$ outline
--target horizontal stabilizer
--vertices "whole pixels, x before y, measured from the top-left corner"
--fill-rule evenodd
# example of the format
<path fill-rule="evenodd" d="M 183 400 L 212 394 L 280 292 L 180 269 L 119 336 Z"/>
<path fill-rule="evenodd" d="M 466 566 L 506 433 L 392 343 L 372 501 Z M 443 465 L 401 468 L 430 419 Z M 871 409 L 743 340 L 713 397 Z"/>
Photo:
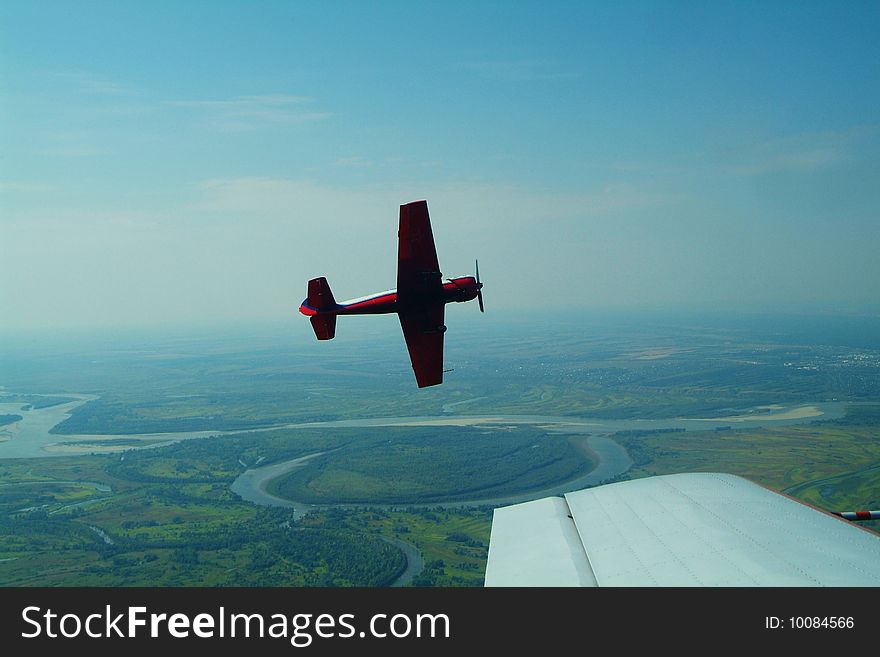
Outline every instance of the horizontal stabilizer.
<path fill-rule="evenodd" d="M 334 338 L 336 325 L 336 315 L 331 314 L 325 315 L 314 315 L 310 317 L 311 324 L 318 340 L 328 340 Z"/>

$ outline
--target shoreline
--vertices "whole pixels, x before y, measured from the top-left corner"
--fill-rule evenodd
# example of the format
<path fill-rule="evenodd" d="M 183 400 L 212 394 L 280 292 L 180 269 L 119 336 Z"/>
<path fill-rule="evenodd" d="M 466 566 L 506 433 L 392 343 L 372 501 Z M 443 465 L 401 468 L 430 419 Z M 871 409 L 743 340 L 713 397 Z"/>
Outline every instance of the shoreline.
<path fill-rule="evenodd" d="M 413 508 L 417 509 L 444 508 L 461 508 L 485 506 L 499 506 L 519 503 L 597 485 L 622 474 L 629 470 L 633 463 L 625 448 L 608 436 L 588 436 L 587 443 L 588 449 L 598 457 L 595 468 L 572 479 L 535 489 L 482 498 L 437 500 L 429 502 L 340 502 L 310 503 L 278 497 L 266 491 L 269 483 L 295 469 L 306 465 L 309 460 L 327 452 L 319 452 L 263 467 L 249 469 L 237 477 L 230 486 L 230 490 L 246 501 L 262 506 L 274 506 L 293 509 L 294 517 L 298 519 L 310 512 L 331 509 L 377 508 L 388 509 Z"/>
<path fill-rule="evenodd" d="M 0 459 L 81 456 L 119 453 L 131 449 L 149 449 L 185 440 L 281 430 L 332 427 L 346 428 L 392 426 L 405 427 L 419 427 L 482 426 L 488 429 L 501 429 L 506 426 L 529 424 L 542 426 L 549 430 L 594 435 L 610 435 L 620 431 L 672 429 L 697 430 L 714 430 L 719 424 L 766 423 L 770 425 L 800 423 L 820 417 L 831 419 L 843 416 L 847 402 L 818 402 L 784 406 L 779 404 L 758 406 L 740 414 L 713 418 L 603 419 L 573 416 L 524 415 L 508 414 L 474 415 L 406 416 L 286 423 L 247 429 L 118 434 L 52 434 L 50 430 L 66 419 L 77 407 L 99 397 L 95 395 L 64 393 L 69 397 L 77 397 L 74 401 L 40 409 L 30 409 L 14 424 L 5 426 L 0 438 Z M 17 406 L 18 402 L 0 402 L 0 414 Z M 117 444 L 127 440 L 130 444 Z"/>

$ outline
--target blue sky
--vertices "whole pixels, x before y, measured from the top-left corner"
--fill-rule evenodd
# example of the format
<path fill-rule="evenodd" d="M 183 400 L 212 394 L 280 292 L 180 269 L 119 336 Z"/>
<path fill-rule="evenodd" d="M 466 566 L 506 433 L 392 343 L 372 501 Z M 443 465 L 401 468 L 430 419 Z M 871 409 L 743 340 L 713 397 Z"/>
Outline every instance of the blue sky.
<path fill-rule="evenodd" d="M 0 305 L 5 328 L 290 317 L 305 294 L 306 279 L 325 274 L 339 299 L 394 286 L 397 207 L 408 200 L 428 199 L 442 268 L 447 275 L 470 273 L 479 256 L 488 308 L 527 312 L 585 308 L 878 313 L 880 303 L 880 7 L 875 3 L 703 2 L 8 2 L 0 5 Z"/>

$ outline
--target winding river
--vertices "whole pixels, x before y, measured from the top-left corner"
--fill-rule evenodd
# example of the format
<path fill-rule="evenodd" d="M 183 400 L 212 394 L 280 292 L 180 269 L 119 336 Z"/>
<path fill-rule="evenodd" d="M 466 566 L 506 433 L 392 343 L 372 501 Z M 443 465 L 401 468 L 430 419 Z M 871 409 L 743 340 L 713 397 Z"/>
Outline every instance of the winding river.
<path fill-rule="evenodd" d="M 844 415 L 845 402 L 834 402 L 785 406 L 763 406 L 726 417 L 610 420 L 561 416 L 509 415 L 478 416 L 458 415 L 372 418 L 306 423 L 284 424 L 242 431 L 203 431 L 115 435 L 60 435 L 49 433 L 53 427 L 64 420 L 79 406 L 96 397 L 63 393 L 75 401 L 43 408 L 29 407 L 20 402 L 0 402 L 0 414 L 19 414 L 23 419 L 0 428 L 0 458 L 30 458 L 119 451 L 132 448 L 131 444 L 100 444 L 110 441 L 142 442 L 144 447 L 154 447 L 182 440 L 289 428 L 405 426 L 483 426 L 488 429 L 503 426 L 530 424 L 555 432 L 586 435 L 588 446 L 598 458 L 598 464 L 592 471 L 576 479 L 538 490 L 527 491 L 511 496 L 423 504 L 422 507 L 502 505 L 561 493 L 598 484 L 625 473 L 631 465 L 629 454 L 611 438 L 615 432 L 639 430 L 705 430 L 798 424 L 817 419 L 836 419 Z M 297 515 L 306 513 L 317 506 L 279 498 L 267 492 L 267 486 L 271 480 L 306 464 L 321 453 L 316 453 L 269 465 L 247 469 L 231 484 L 231 489 L 243 499 L 258 504 L 293 508 Z M 328 505 L 351 507 L 364 505 Z"/>
<path fill-rule="evenodd" d="M 745 413 L 718 418 L 684 418 L 645 420 L 607 420 L 552 416 L 505 415 L 492 417 L 478 416 L 409 417 L 375 418 L 289 425 L 295 427 L 453 426 L 478 425 L 489 428 L 507 425 L 528 424 L 538 425 L 550 431 L 572 434 L 587 434 L 587 447 L 598 457 L 597 467 L 581 477 L 537 490 L 526 491 L 513 495 L 466 500 L 416 504 L 335 504 L 317 505 L 280 498 L 269 493 L 267 487 L 272 480 L 306 464 L 319 453 L 265 466 L 248 469 L 233 482 L 231 489 L 241 497 L 256 504 L 292 508 L 296 517 L 320 508 L 354 508 L 365 506 L 385 508 L 416 508 L 478 506 L 500 506 L 563 493 L 596 485 L 625 473 L 633 464 L 626 450 L 612 439 L 612 435 L 619 431 L 694 430 L 728 429 L 738 427 L 778 426 L 803 423 L 819 418 L 831 420 L 843 416 L 844 403 L 827 403 L 811 405 L 758 407 Z"/>
<path fill-rule="evenodd" d="M 624 448 L 612 439 L 613 434 L 621 431 L 704 430 L 799 424 L 818 419 L 835 419 L 843 416 L 845 403 L 837 402 L 790 406 L 764 406 L 726 417 L 617 420 L 609 420 L 560 416 L 505 415 L 481 416 L 451 415 L 452 407 L 462 407 L 471 399 L 444 406 L 444 416 L 375 418 L 309 423 L 283 424 L 255 430 L 268 431 L 286 428 L 329 427 L 426 426 L 483 426 L 487 429 L 513 425 L 532 424 L 554 432 L 586 435 L 587 446 L 597 458 L 596 468 L 580 477 L 537 490 L 524 491 L 509 496 L 418 504 L 399 503 L 394 505 L 338 504 L 313 505 L 274 496 L 266 490 L 271 481 L 297 468 L 303 467 L 323 452 L 313 453 L 278 463 L 247 469 L 231 485 L 231 490 L 245 500 L 259 505 L 291 508 L 296 518 L 317 509 L 371 507 L 390 508 L 421 508 L 483 506 L 501 506 L 559 494 L 599 484 L 624 473 L 631 467 L 632 461 Z M 27 458 L 110 452 L 131 449 L 133 444 L 119 444 L 120 440 L 130 443 L 143 443 L 138 448 L 158 447 L 182 440 L 243 433 L 256 431 L 206 431 L 116 435 L 58 435 L 50 433 L 51 429 L 68 417 L 78 407 L 96 397 L 64 393 L 72 402 L 41 408 L 34 408 L 19 402 L 0 402 L 0 414 L 18 414 L 23 419 L 0 428 L 0 458 Z M 405 552 L 409 566 L 391 586 L 403 586 L 422 570 L 421 554 L 413 545 L 395 539 L 394 543 Z"/>
<path fill-rule="evenodd" d="M 232 483 L 231 490 L 245 500 L 259 505 L 292 508 L 295 519 L 315 510 L 333 508 L 351 509 L 365 507 L 388 509 L 403 508 L 416 508 L 496 506 L 521 502 L 593 486 L 626 472 L 632 463 L 627 451 L 608 436 L 588 436 L 587 441 L 588 448 L 598 457 L 598 465 L 591 471 L 577 478 L 548 487 L 505 496 L 472 499 L 416 503 L 401 502 L 392 504 L 352 503 L 309 504 L 278 497 L 268 492 L 267 487 L 271 481 L 295 469 L 305 466 L 311 460 L 324 452 L 320 452 L 263 467 L 248 469 Z"/>
<path fill-rule="evenodd" d="M 158 447 L 183 440 L 291 428 L 321 427 L 429 426 L 504 425 L 534 424 L 544 426 L 549 430 L 592 435 L 609 435 L 621 431 L 674 429 L 687 430 L 788 425 L 805 423 L 817 419 L 836 419 L 844 415 L 845 402 L 758 407 L 737 415 L 715 418 L 685 418 L 612 420 L 558 416 L 517 415 L 509 414 L 471 416 L 457 415 L 373 418 L 306 423 L 289 423 L 251 429 L 229 431 L 219 430 L 134 434 L 87 434 L 63 435 L 50 433 L 51 429 L 71 415 L 76 408 L 97 397 L 58 392 L 58 396 L 73 397 L 75 401 L 43 408 L 29 408 L 22 402 L 0 401 L 0 414 L 16 414 L 22 417 L 20 421 L 0 427 L 0 458 L 31 458 L 116 452 L 134 448 Z M 118 444 L 121 439 L 134 444 Z"/>

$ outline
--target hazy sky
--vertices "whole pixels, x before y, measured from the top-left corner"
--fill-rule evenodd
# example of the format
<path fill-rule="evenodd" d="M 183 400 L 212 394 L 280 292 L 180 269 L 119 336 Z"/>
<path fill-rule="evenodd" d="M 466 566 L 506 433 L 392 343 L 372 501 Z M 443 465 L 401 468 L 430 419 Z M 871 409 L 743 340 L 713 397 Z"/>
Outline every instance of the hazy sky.
<path fill-rule="evenodd" d="M 338 300 L 394 287 L 398 206 L 427 198 L 442 269 L 447 276 L 471 272 L 478 256 L 488 309 L 558 312 L 563 308 L 659 308 L 879 312 L 880 303 L 880 6 L 875 2 L 228 2 L 5 2 L 0 5 L 0 329 L 175 320 L 284 317 L 296 312 L 310 277 L 326 274 Z"/>

